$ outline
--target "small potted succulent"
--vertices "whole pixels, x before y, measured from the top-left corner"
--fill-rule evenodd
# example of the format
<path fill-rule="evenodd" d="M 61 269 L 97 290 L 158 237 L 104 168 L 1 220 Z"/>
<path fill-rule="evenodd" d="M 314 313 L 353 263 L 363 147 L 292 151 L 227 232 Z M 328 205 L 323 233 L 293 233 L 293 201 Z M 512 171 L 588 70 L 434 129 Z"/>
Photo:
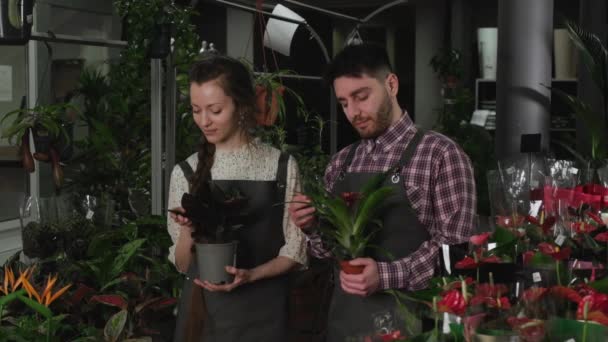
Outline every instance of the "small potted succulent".
<path fill-rule="evenodd" d="M 341 268 L 348 273 L 358 273 L 362 272 L 362 267 L 351 266 L 347 261 L 365 256 L 369 249 L 375 247 L 371 242 L 375 234 L 381 227 L 382 223 L 376 216 L 383 203 L 392 193 L 392 187 L 382 186 L 387 174 L 383 173 L 372 178 L 364 185 L 360 192 L 349 192 L 335 195 L 318 186 L 307 194 L 311 199 L 312 205 L 316 210 L 319 220 L 319 231 L 323 242 L 340 262 Z"/>
<path fill-rule="evenodd" d="M 233 188 L 224 190 L 214 182 L 207 182 L 204 189 L 196 194 L 185 193 L 182 198 L 181 203 L 186 215 L 194 224 L 192 236 L 195 242 L 199 279 L 219 284 L 232 282 L 233 276 L 225 272 L 225 266 L 235 264 L 237 247 L 238 231 L 244 227 L 247 215 L 242 212 L 248 199 L 237 189 Z"/>

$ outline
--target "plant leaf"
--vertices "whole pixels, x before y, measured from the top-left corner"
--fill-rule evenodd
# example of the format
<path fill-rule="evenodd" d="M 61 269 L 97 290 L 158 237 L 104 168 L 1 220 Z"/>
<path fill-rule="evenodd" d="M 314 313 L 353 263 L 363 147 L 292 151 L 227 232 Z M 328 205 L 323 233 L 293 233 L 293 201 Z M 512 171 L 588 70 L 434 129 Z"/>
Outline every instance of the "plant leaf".
<path fill-rule="evenodd" d="M 392 194 L 393 190 L 391 187 L 383 187 L 376 190 L 367 196 L 364 197 L 358 208 L 356 215 L 355 223 L 353 229 L 353 234 L 356 235 L 360 233 L 367 225 L 374 216 L 377 210 L 382 204 L 384 200 Z"/>
<path fill-rule="evenodd" d="M 18 294 L 18 298 L 25 304 L 47 319 L 53 318 L 53 314 L 51 310 L 43 305 L 27 297 L 26 297 L 22 294 Z"/>
<path fill-rule="evenodd" d="M 127 310 L 122 310 L 111 316 L 107 322 L 104 328 L 104 336 L 106 339 L 106 341 L 114 342 L 119 341 L 121 335 L 125 327 L 127 320 L 128 313 Z"/>

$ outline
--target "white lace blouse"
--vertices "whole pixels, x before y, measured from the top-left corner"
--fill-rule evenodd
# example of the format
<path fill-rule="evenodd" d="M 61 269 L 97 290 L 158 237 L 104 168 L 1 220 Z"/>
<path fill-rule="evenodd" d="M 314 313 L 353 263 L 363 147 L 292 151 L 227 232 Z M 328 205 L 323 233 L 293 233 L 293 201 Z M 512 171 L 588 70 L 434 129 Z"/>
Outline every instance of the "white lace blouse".
<path fill-rule="evenodd" d="M 213 179 L 230 180 L 250 180 L 269 181 L 276 180 L 276 176 L 280 152 L 277 148 L 255 141 L 235 150 L 216 150 L 211 173 Z M 307 264 L 306 244 L 305 237 L 299 228 L 290 220 L 286 203 L 283 218 L 283 228 L 285 243 L 279 251 L 279 256 L 285 256 L 303 265 Z M 188 183 L 180 167 L 175 166 L 171 175 L 168 203 L 168 208 L 180 207 L 183 193 L 188 192 Z M 295 192 L 299 190 L 299 173 L 294 157 L 289 157 L 287 172 L 285 202 L 291 201 Z M 172 240 L 173 244 L 169 249 L 168 259 L 175 264 L 175 248 L 180 232 L 180 227 L 169 217 L 167 223 L 167 228 Z M 198 161 L 197 152 L 186 158 L 193 170 L 197 168 Z"/>

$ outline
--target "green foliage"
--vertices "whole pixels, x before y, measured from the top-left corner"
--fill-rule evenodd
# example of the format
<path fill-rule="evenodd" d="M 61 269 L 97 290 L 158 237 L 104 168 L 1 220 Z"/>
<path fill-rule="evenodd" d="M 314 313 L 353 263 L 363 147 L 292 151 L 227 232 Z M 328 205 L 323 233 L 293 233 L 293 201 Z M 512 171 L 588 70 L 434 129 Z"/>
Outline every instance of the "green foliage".
<path fill-rule="evenodd" d="M 445 99 L 443 106 L 440 111 L 439 119 L 434 129 L 454 140 L 464 151 L 470 159 L 473 167 L 477 193 L 477 212 L 481 215 L 490 215 L 490 204 L 488 194 L 488 187 L 486 177 L 486 172 L 495 167 L 494 150 L 494 138 L 485 128 L 473 125 L 469 123 L 472 114 L 474 110 L 474 100 L 469 89 L 461 87 L 456 87 L 451 90 L 449 99 Z"/>
<path fill-rule="evenodd" d="M 350 259 L 364 256 L 377 229 L 381 228 L 381 223 L 376 218 L 377 213 L 386 199 L 392 195 L 392 187 L 381 187 L 383 181 L 387 174 L 383 173 L 375 176 L 363 187 L 364 191 L 357 193 L 348 193 L 337 196 L 325 190 L 322 184 L 318 184 L 316 190 L 306 193 L 311 199 L 311 204 L 316 210 L 316 214 L 320 221 L 319 229 L 324 243 L 334 254 L 339 260 Z"/>
<path fill-rule="evenodd" d="M 574 44 L 582 55 L 585 66 L 589 71 L 602 97 L 602 108 L 593 108 L 588 104 L 577 98 L 557 89 L 552 88 L 553 93 L 557 95 L 569 105 L 579 119 L 583 121 L 590 134 L 591 144 L 591 149 L 584 152 L 584 156 L 589 159 L 596 160 L 602 160 L 608 156 L 608 51 L 598 36 L 584 30 L 575 23 L 571 21 L 566 21 L 566 27 L 570 37 Z"/>
<path fill-rule="evenodd" d="M 65 138 L 65 141 L 69 141 L 69 136 L 67 132 L 66 127 L 72 120 L 68 118 L 67 112 L 75 109 L 72 105 L 64 103 L 59 104 L 42 105 L 29 109 L 20 109 L 14 110 L 6 114 L 0 122 L 0 126 L 7 122 L 11 124 L 2 130 L 2 137 L 8 139 L 11 144 L 15 138 L 18 145 L 22 142 L 20 140 L 27 130 L 36 128 L 45 130 L 55 140 L 61 137 Z"/>
<path fill-rule="evenodd" d="M 197 140 L 193 135 L 193 125 L 190 115 L 187 86 L 183 84 L 188 69 L 197 56 L 200 45 L 191 17 L 195 14 L 191 8 L 183 8 L 167 0 L 116 0 L 113 4 L 125 23 L 128 45 L 121 52 L 120 58 L 111 66 L 107 76 L 96 70 L 87 70 L 81 76 L 78 92 L 84 100 L 84 120 L 89 129 L 88 137 L 76 143 L 78 150 L 67 171 L 67 182 L 73 191 L 99 196 L 103 193 L 108 194 L 117 201 L 119 212 L 123 215 L 133 217 L 129 203 L 130 191 L 134 190 L 149 195 L 151 162 L 150 109 L 150 63 L 148 52 L 155 33 L 156 24 L 171 24 L 174 34 L 173 53 L 170 60 L 177 70 L 178 89 L 180 94 L 177 111 L 176 134 L 177 157 L 183 159 L 190 154 Z"/>
<path fill-rule="evenodd" d="M 462 64 L 461 55 L 459 51 L 454 49 L 449 49 L 440 52 L 440 53 L 432 57 L 430 64 L 434 71 L 440 79 L 444 82 L 454 82 L 461 78 L 463 73 L 463 69 Z"/>

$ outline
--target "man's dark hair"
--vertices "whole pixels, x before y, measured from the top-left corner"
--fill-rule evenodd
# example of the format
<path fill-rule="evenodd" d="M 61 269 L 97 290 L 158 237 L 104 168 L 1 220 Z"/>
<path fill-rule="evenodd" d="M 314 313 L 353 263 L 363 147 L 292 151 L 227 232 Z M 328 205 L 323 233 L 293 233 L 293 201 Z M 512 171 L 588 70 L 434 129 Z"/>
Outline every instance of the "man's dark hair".
<path fill-rule="evenodd" d="M 382 79 L 389 73 L 393 72 L 388 56 L 385 49 L 378 45 L 367 43 L 356 45 L 349 45 L 339 52 L 328 66 L 324 78 L 325 81 L 330 87 L 335 79 L 343 76 L 358 77 L 362 77 L 363 74 L 380 79 Z"/>

